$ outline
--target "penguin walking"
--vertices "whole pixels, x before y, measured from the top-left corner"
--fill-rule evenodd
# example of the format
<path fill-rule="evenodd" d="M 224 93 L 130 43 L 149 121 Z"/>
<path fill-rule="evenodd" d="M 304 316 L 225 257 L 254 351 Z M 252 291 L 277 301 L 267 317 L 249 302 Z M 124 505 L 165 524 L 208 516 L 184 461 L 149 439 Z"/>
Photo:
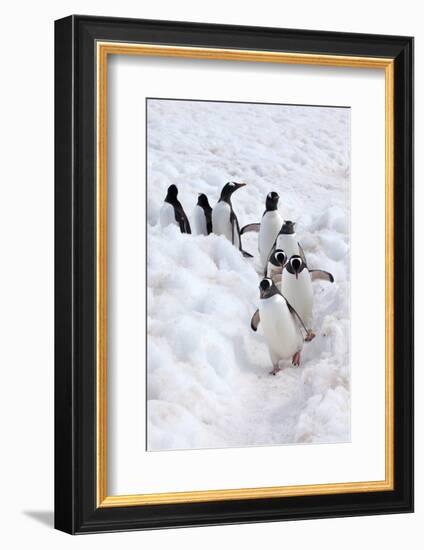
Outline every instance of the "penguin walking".
<path fill-rule="evenodd" d="M 228 181 L 222 189 L 219 201 L 214 207 L 212 211 L 212 224 L 213 232 L 218 235 L 223 235 L 235 246 L 241 251 L 244 257 L 251 257 L 253 256 L 242 249 L 240 229 L 238 220 L 232 206 L 231 197 L 234 192 L 247 184 Z"/>
<path fill-rule="evenodd" d="M 258 246 L 261 264 L 263 269 L 265 270 L 272 249 L 283 223 L 283 219 L 278 210 L 279 196 L 277 192 L 273 191 L 267 194 L 265 205 L 265 212 L 264 212 L 260 223 L 254 223 L 244 226 L 241 230 L 241 234 L 248 232 L 255 231 L 259 233 L 258 240 Z"/>
<path fill-rule="evenodd" d="M 300 255 L 292 255 L 286 263 L 283 269 L 283 273 L 281 279 L 281 291 L 288 301 L 294 307 L 305 324 L 309 326 L 312 320 L 313 296 L 312 282 L 311 277 L 305 263 Z"/>
<path fill-rule="evenodd" d="M 168 187 L 167 194 L 162 205 L 159 216 L 161 227 L 165 227 L 172 224 L 179 226 L 181 233 L 191 233 L 191 229 L 189 221 L 180 202 L 177 197 L 178 195 L 178 189 L 176 185 L 173 184 Z"/>
<path fill-rule="evenodd" d="M 285 297 L 284 297 L 270 278 L 263 278 L 259 284 L 260 292 L 260 298 L 259 307 L 253 316 L 251 322 L 251 328 L 256 332 L 259 322 L 261 323 L 268 348 L 273 367 L 270 373 L 274 375 L 280 371 L 279 362 L 291 358 L 293 366 L 299 366 L 304 341 L 311 341 L 315 336 L 311 331 L 307 329 L 302 319 Z M 303 336 L 302 330 L 306 334 Z"/>
<path fill-rule="evenodd" d="M 312 320 L 313 298 L 313 292 L 312 281 L 317 279 L 326 280 L 332 283 L 334 279 L 331 273 L 321 270 L 309 270 L 303 258 L 299 255 L 293 255 L 284 264 L 280 288 L 281 292 L 289 302 L 296 310 L 306 326 L 310 326 Z"/>
<path fill-rule="evenodd" d="M 197 203 L 194 209 L 193 215 L 193 219 L 194 233 L 198 235 L 209 235 L 212 231 L 212 209 L 209 203 L 206 195 L 202 193 L 203 194 L 199 194 Z"/>

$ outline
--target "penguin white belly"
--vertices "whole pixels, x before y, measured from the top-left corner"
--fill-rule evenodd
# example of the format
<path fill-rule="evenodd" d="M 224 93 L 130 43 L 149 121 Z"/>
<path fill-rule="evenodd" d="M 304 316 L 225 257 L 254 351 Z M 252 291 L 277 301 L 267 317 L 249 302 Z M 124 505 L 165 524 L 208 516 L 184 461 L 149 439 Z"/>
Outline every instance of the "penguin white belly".
<path fill-rule="evenodd" d="M 299 255 L 299 247 L 297 239 L 295 234 L 282 234 L 277 237 L 276 248 L 282 249 L 286 254 L 288 259 L 293 255 Z"/>
<path fill-rule="evenodd" d="M 306 268 L 299 274 L 297 280 L 295 275 L 287 272 L 287 270 L 284 271 L 284 275 L 281 279 L 281 292 L 286 299 L 299 315 L 308 329 L 311 326 L 313 302 L 313 291 L 311 277 L 309 272 Z"/>
<path fill-rule="evenodd" d="M 271 211 L 265 213 L 262 218 L 259 231 L 258 244 L 260 258 L 263 268 L 266 268 L 268 257 L 283 223 L 283 220 L 277 210 Z"/>
<path fill-rule="evenodd" d="M 292 358 L 294 354 L 302 349 L 303 343 L 303 339 L 300 331 L 283 297 L 277 294 L 269 298 L 260 300 L 259 306 L 260 320 L 266 341 L 268 346 L 272 361 Z"/>
<path fill-rule="evenodd" d="M 166 202 L 164 202 L 160 210 L 159 217 L 160 224 L 162 228 L 172 224 L 178 225 L 175 219 L 175 214 L 174 209 L 172 205 Z"/>
<path fill-rule="evenodd" d="M 233 238 L 233 232 L 232 225 L 230 220 L 231 212 L 231 208 L 229 204 L 224 201 L 219 201 L 214 207 L 212 211 L 212 228 L 214 233 L 218 235 L 224 235 L 231 243 Z M 239 245 L 239 236 L 235 225 L 234 230 L 234 244 L 238 249 Z"/>
<path fill-rule="evenodd" d="M 193 211 L 193 229 L 194 234 L 199 235 L 207 235 L 207 228 L 206 219 L 203 208 L 197 205 L 196 205 Z"/>

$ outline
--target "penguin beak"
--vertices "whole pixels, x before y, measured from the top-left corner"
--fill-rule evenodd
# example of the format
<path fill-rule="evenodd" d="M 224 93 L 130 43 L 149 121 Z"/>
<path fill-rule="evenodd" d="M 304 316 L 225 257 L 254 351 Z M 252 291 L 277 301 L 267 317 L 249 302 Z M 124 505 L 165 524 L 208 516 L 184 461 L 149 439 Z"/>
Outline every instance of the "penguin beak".
<path fill-rule="evenodd" d="M 237 187 L 238 188 L 242 187 L 247 185 L 247 184 L 243 182 L 244 183 L 239 183 L 235 182 Z"/>

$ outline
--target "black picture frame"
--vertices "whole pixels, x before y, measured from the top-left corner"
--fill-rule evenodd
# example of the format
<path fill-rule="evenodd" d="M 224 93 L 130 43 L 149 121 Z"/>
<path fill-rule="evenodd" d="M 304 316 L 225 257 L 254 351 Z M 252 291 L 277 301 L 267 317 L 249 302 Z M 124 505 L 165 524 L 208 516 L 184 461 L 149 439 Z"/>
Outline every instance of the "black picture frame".
<path fill-rule="evenodd" d="M 141 529 L 257 522 L 408 512 L 413 512 L 413 87 L 413 39 L 409 37 L 329 32 L 82 16 L 73 15 L 55 22 L 55 528 L 72 534 Z M 356 493 L 172 504 L 99 508 L 96 503 L 96 179 L 95 44 L 97 40 L 244 49 L 369 57 L 385 57 L 393 59 L 395 64 L 394 101 L 394 181 L 395 251 L 394 274 L 395 283 L 394 394 L 394 490 Z"/>

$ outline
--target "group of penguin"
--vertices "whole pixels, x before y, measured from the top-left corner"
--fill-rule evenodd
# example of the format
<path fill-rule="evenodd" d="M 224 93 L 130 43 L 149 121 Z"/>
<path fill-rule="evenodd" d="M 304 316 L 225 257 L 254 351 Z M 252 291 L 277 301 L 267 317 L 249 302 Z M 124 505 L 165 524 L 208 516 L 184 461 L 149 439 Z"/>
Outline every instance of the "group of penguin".
<path fill-rule="evenodd" d="M 280 370 L 279 362 L 290 358 L 293 366 L 299 366 L 304 342 L 310 342 L 316 336 L 309 326 L 312 321 L 313 295 L 312 282 L 316 280 L 335 282 L 332 274 L 321 269 L 309 269 L 304 252 L 296 236 L 294 222 L 283 219 L 278 209 L 279 195 L 274 190 L 266 196 L 265 209 L 260 223 L 252 223 L 241 228 L 233 208 L 231 199 L 234 192 L 246 185 L 245 183 L 227 182 L 222 189 L 218 203 L 212 208 L 205 193 L 199 194 L 193 217 L 193 233 L 200 235 L 208 235 L 212 233 L 225 236 L 246 257 L 253 257 L 242 248 L 242 234 L 253 231 L 258 233 L 258 248 L 263 276 L 259 284 L 259 306 L 251 320 L 251 329 L 256 331 L 260 322 L 265 337 L 273 367 L 270 374 L 276 375 Z M 170 185 L 160 211 L 159 219 L 162 227 L 176 223 L 182 233 L 192 233 L 191 225 L 178 198 L 178 188 L 174 185 Z"/>
<path fill-rule="evenodd" d="M 197 203 L 195 207 L 193 216 L 194 234 L 201 235 L 207 235 L 213 232 L 218 235 L 223 235 L 239 248 L 245 257 L 251 257 L 253 256 L 241 249 L 241 232 L 238 220 L 232 206 L 231 197 L 236 190 L 246 185 L 245 183 L 229 182 L 222 189 L 219 201 L 213 209 L 210 205 L 207 197 L 204 193 L 199 194 Z M 178 198 L 178 188 L 174 185 L 170 185 L 168 189 L 165 199 L 160 211 L 160 223 L 162 227 L 172 224 L 177 224 L 182 233 L 192 233 L 191 225 Z"/>

